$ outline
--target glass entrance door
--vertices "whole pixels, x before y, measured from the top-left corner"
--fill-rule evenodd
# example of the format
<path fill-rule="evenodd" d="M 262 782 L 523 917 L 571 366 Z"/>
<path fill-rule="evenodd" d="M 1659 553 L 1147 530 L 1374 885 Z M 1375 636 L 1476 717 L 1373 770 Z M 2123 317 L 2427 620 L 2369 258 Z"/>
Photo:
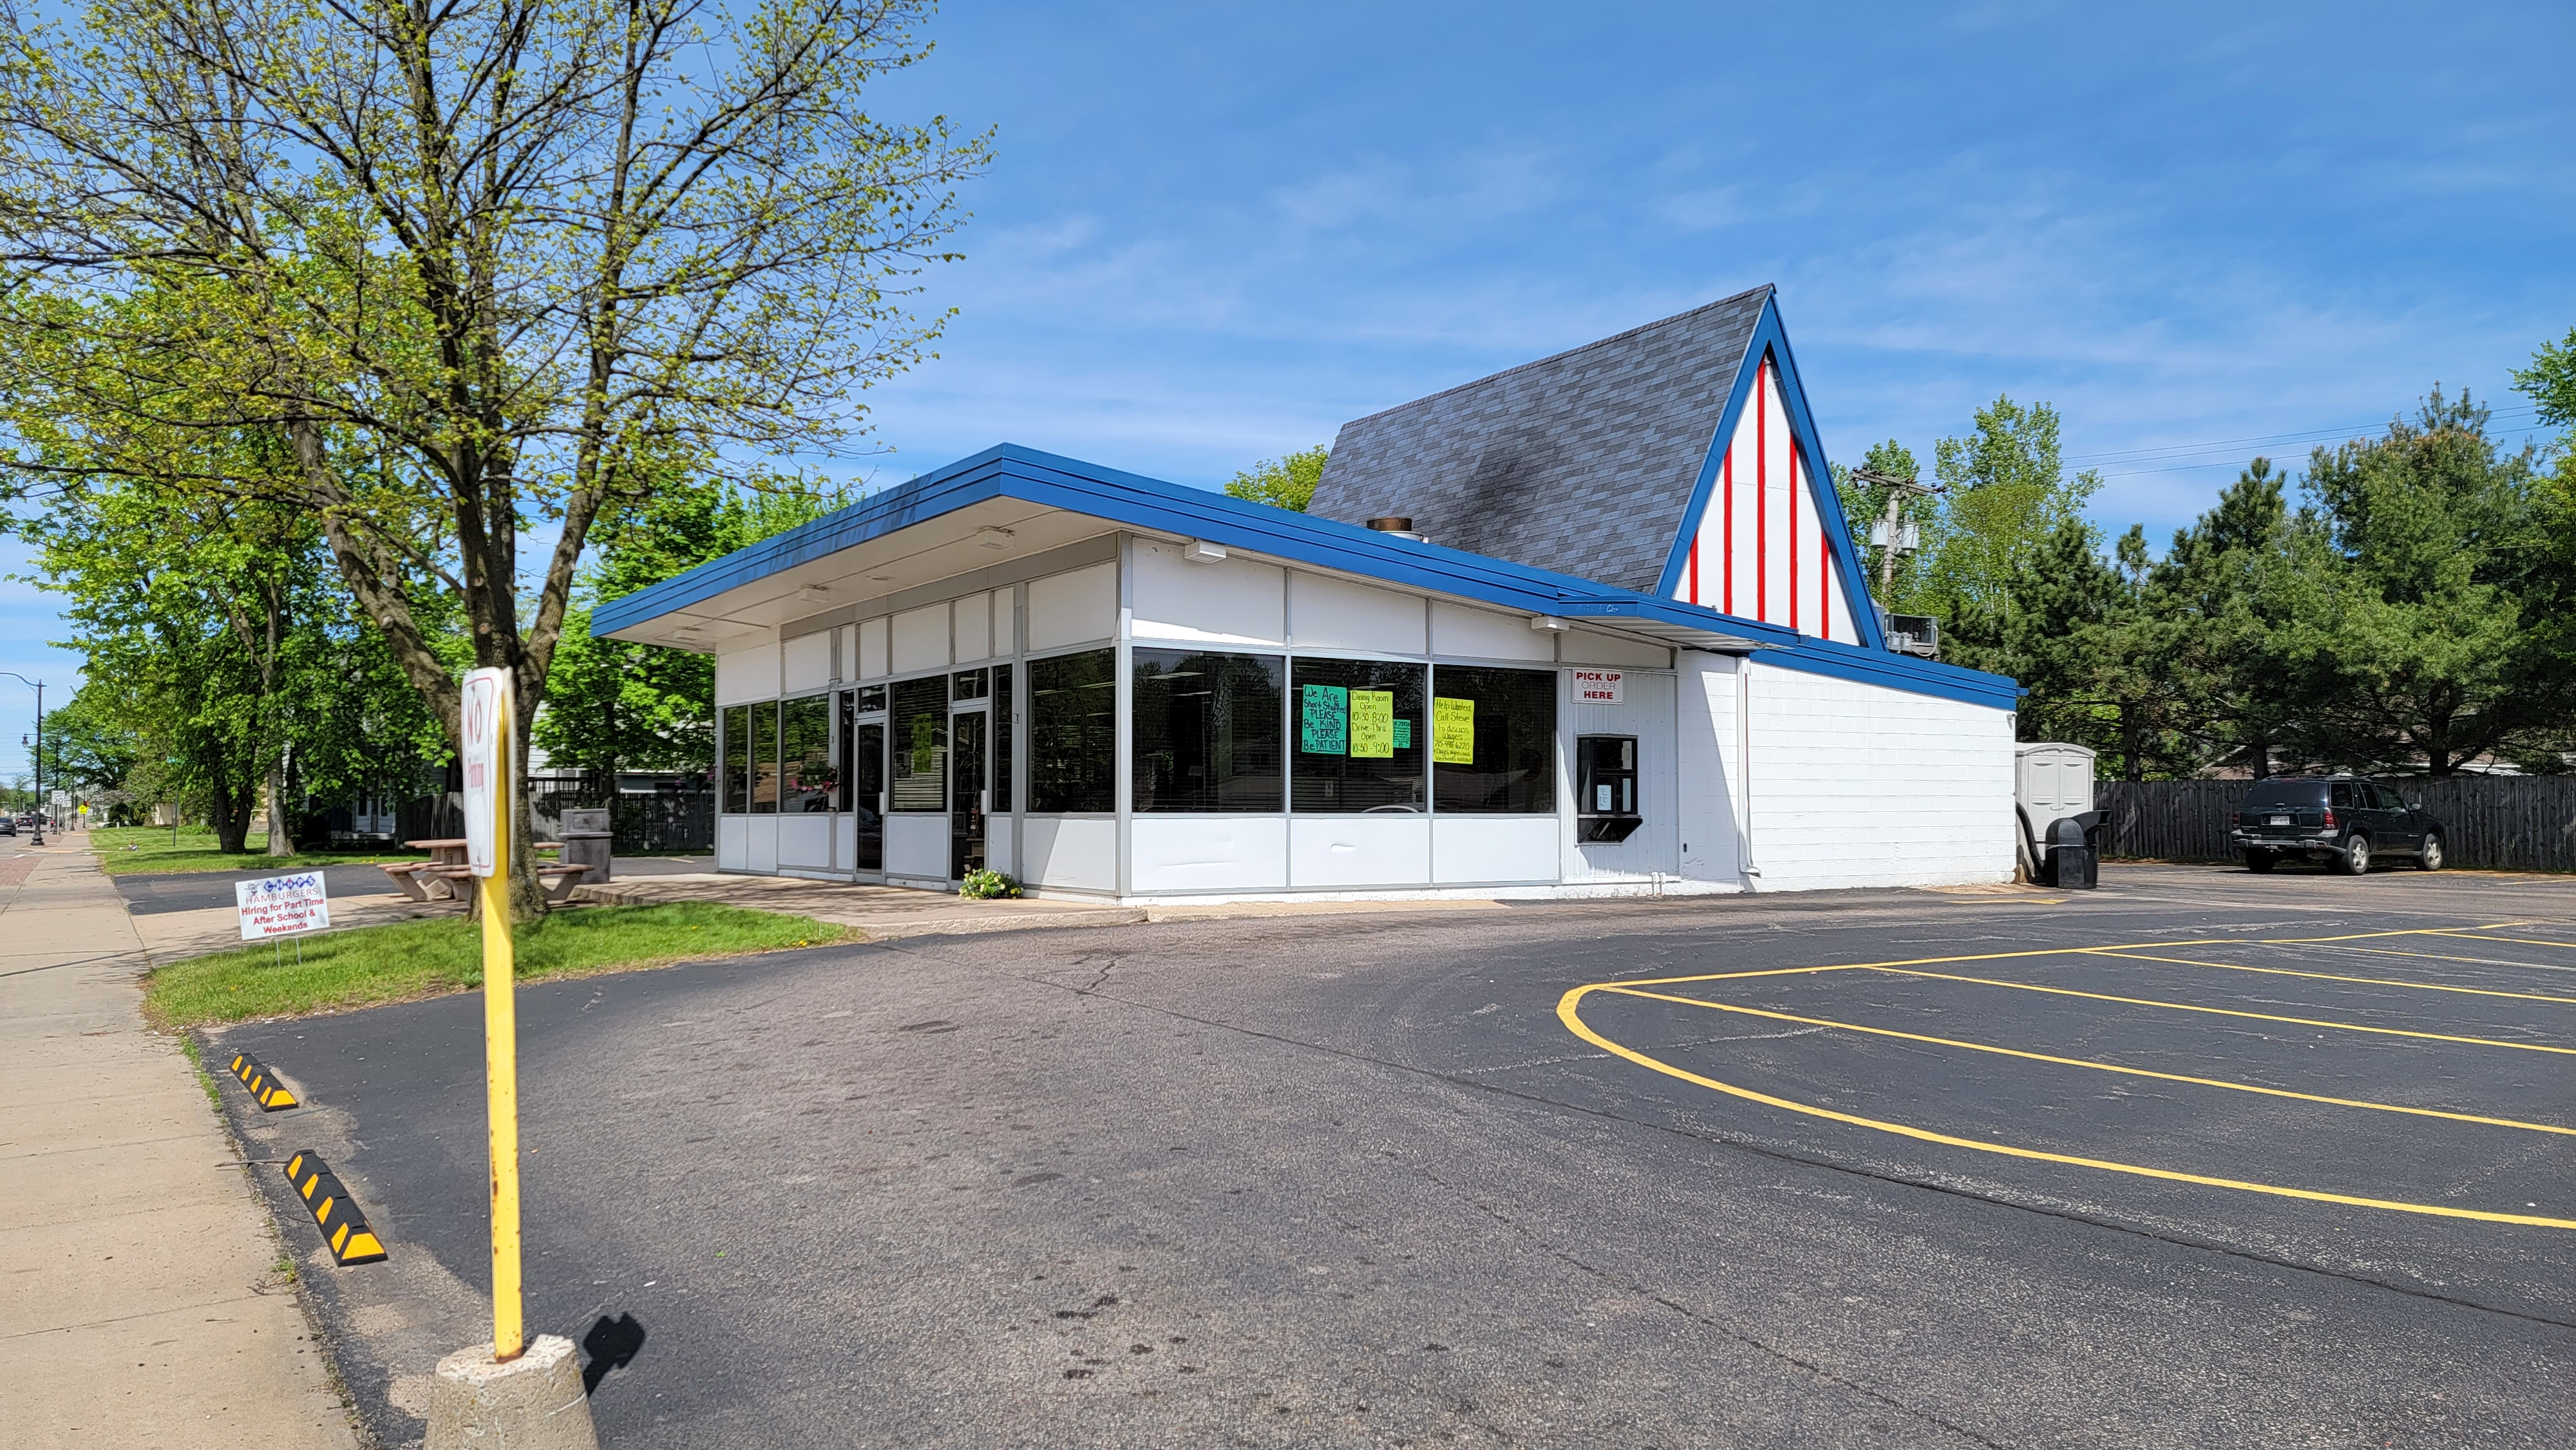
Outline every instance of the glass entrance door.
<path fill-rule="evenodd" d="M 871 686 L 839 693 L 836 751 L 840 784 L 836 809 L 849 815 L 847 858 L 839 866 L 863 875 L 883 873 L 884 820 L 887 765 L 886 686 Z"/>
<path fill-rule="evenodd" d="M 850 787 L 849 802 L 855 817 L 855 871 L 880 874 L 883 868 L 886 726 L 881 718 L 854 725 L 849 770 Z"/>
<path fill-rule="evenodd" d="M 951 880 L 962 879 L 967 872 L 984 868 L 986 859 L 986 830 L 989 799 L 987 712 L 980 709 L 952 716 Z"/>

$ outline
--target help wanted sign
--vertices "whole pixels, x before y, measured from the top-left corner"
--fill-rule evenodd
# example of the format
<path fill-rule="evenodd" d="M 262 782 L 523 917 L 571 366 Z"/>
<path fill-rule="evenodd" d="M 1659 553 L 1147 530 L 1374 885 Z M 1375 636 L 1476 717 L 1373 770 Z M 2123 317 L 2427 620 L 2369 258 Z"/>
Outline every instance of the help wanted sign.
<path fill-rule="evenodd" d="M 255 940 L 327 928 L 330 924 L 325 880 L 319 870 L 236 882 L 241 938 Z"/>

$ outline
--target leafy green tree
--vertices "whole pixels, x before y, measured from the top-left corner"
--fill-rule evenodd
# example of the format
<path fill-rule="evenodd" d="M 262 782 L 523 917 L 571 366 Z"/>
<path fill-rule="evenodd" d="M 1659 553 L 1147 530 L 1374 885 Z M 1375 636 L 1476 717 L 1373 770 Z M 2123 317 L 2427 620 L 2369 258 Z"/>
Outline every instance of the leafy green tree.
<path fill-rule="evenodd" d="M 1273 459 L 1263 460 L 1236 474 L 1223 490 L 1230 496 L 1302 512 L 1307 509 L 1327 463 L 1329 447 L 1318 445 Z"/>
<path fill-rule="evenodd" d="M 720 480 L 683 475 L 606 524 L 600 550 L 585 573 L 583 597 L 567 620 L 567 633 L 555 659 L 547 707 L 532 727 L 533 738 L 555 763 L 590 772 L 610 791 L 618 770 L 712 770 L 713 660 L 708 654 L 591 637 L 590 611 L 597 601 L 613 600 L 838 509 L 852 500 L 848 489 L 777 479 L 757 488 L 732 486 Z"/>
<path fill-rule="evenodd" d="M 2283 495 L 2287 479 L 2267 458 L 2257 457 L 2190 528 L 2177 532 L 2165 558 L 2151 570 L 2154 608 L 2166 623 L 2155 665 L 2173 684 L 2179 703 L 2174 726 L 2196 742 L 2199 766 L 2234 760 L 2259 778 L 2273 773 L 2278 751 L 2297 743 L 2305 707 L 2297 668 L 2288 647 L 2292 627 L 2319 571 L 2332 567 L 2314 514 L 2291 515 Z"/>
<path fill-rule="evenodd" d="M 2548 724 L 2521 676 L 2526 598 L 2541 549 L 2535 449 L 2508 455 L 2487 433 L 2489 411 L 2465 394 L 2447 399 L 2437 387 L 2412 421 L 2394 420 L 2385 437 L 2314 450 L 2305 482 L 2333 562 L 2313 575 L 2314 590 L 2296 621 L 2289 652 L 2308 685 L 2304 726 L 2318 755 L 2338 763 L 2445 775 Z"/>
<path fill-rule="evenodd" d="M 148 477 L 156 428 L 222 425 L 275 431 L 295 466 L 198 480 L 211 493 L 264 489 L 320 526 L 334 566 L 431 712 L 453 732 L 460 686 L 434 635 L 432 599 L 450 604 L 476 663 L 513 671 L 523 730 L 541 703 L 593 522 L 651 488 L 659 458 L 746 458 L 833 449 L 865 429 L 851 394 L 924 358 L 946 317 L 915 315 L 917 280 L 964 220 L 951 188 L 985 164 L 989 144 L 938 118 L 914 127 L 879 122 L 866 96 L 878 80 L 923 58 L 928 1 L 500 0 L 468 6 L 305 6 L 139 0 L 80 9 L 12 7 L 0 12 L 0 238 L 14 272 L 0 295 L 0 347 L 29 416 L 50 400 L 91 422 L 98 467 Z M 542 522 L 552 539 L 539 559 L 522 560 L 521 531 Z M 517 910 L 541 910 L 532 873 L 514 882 Z"/>
<path fill-rule="evenodd" d="M 1978 411 L 1968 436 L 1942 439 L 1935 446 L 1935 475 L 1942 489 L 1941 506 L 1925 530 L 1921 599 L 1951 627 L 1997 639 L 2013 610 L 2015 586 L 2064 525 L 2082 518 L 2084 505 L 2101 483 L 2091 470 L 2067 479 L 2061 468 L 2059 416 L 2047 403 L 2026 407 L 2000 396 L 1993 404 Z"/>
<path fill-rule="evenodd" d="M 2576 328 L 2564 341 L 2539 348 L 2532 367 L 2515 373 L 2518 388 L 2533 400 L 2543 421 L 2570 430 L 2557 441 L 2552 473 L 2534 483 L 2534 545 L 2524 589 L 2524 625 L 2514 671 L 2543 722 L 2513 755 L 2520 768 L 2534 772 L 2564 773 L 2576 766 Z"/>

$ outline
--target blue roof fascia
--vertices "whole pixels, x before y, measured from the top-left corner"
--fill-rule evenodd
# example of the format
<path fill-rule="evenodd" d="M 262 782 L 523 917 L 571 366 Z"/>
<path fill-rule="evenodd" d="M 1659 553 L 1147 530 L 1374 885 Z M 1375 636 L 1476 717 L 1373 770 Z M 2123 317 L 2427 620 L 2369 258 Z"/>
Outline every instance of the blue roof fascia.
<path fill-rule="evenodd" d="M 1628 595 L 1611 586 L 1287 510 L 1004 443 L 919 477 L 911 482 L 596 608 L 592 619 L 594 636 L 626 629 L 779 572 L 994 497 L 1005 496 L 1144 529 L 1207 539 L 1214 543 L 1539 613 L 1562 613 L 1567 602 Z"/>
<path fill-rule="evenodd" d="M 1798 635 L 1783 626 L 1736 618 L 1714 610 L 1385 533 L 1003 443 L 675 577 L 598 607 L 592 618 L 594 636 L 629 628 L 784 570 L 989 499 L 1005 496 L 1147 530 L 1200 538 L 1219 545 L 1534 613 L 1610 623 L 1636 620 L 1727 635 L 1752 641 L 1768 662 L 1925 693 L 2014 708 L 2014 682 L 1982 673 Z"/>
<path fill-rule="evenodd" d="M 1793 646 L 1759 653 L 1760 663 L 2006 711 L 2018 710 L 2020 689 L 2014 678 L 1871 647 L 1803 637 Z"/>
<path fill-rule="evenodd" d="M 1703 607 L 1638 594 L 1570 604 L 1560 611 L 1565 617 L 1614 623 L 1621 620 L 1645 620 L 1700 629 L 1753 641 L 1760 663 L 2006 710 L 2018 708 L 2019 687 L 2011 678 L 1872 647 L 1802 636 L 1780 625 L 1744 620 Z"/>
<path fill-rule="evenodd" d="M 997 447 L 756 543 L 594 608 L 590 633 L 598 638 L 685 608 L 756 580 L 997 495 L 990 481 L 966 478 L 966 472 L 1003 452 Z"/>
<path fill-rule="evenodd" d="M 1858 585 L 1864 602 L 1870 598 L 1865 574 L 1834 487 L 1812 412 L 1804 394 L 1774 293 L 1766 298 L 1683 516 L 1684 526 L 1674 543 L 1657 589 L 1668 597 L 1679 587 L 1702 515 L 1711 500 L 1728 447 L 1736 431 L 1742 411 L 1758 385 L 1762 360 L 1770 356 L 1779 370 L 1785 409 L 1817 517 L 1828 522 L 1828 540 L 1847 578 Z M 1856 612 L 1854 622 L 1868 648 L 1885 650 L 1885 640 L 1872 607 Z"/>

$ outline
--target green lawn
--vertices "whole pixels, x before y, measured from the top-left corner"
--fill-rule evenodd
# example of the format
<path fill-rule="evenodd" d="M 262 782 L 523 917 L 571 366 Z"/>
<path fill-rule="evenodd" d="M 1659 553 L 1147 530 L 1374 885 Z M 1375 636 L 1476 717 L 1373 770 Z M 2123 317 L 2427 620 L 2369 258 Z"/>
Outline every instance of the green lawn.
<path fill-rule="evenodd" d="M 228 854 L 218 850 L 215 834 L 200 828 L 181 828 L 175 836 L 169 827 L 94 828 L 89 841 L 108 875 L 210 871 L 272 871 L 280 873 L 338 864 L 360 864 L 423 859 L 423 853 L 400 850 L 365 852 L 303 852 L 282 859 L 265 856 L 266 834 L 250 835 L 244 854 Z"/>
<path fill-rule="evenodd" d="M 145 1014 L 154 1027 L 170 1029 L 348 1009 L 478 988 L 482 983 L 480 924 L 459 918 L 407 921 L 304 938 L 299 965 L 295 942 L 248 947 L 171 964 L 147 979 Z M 805 917 L 706 903 L 564 909 L 516 930 L 516 977 L 522 981 L 646 967 L 854 939 L 860 933 Z"/>

